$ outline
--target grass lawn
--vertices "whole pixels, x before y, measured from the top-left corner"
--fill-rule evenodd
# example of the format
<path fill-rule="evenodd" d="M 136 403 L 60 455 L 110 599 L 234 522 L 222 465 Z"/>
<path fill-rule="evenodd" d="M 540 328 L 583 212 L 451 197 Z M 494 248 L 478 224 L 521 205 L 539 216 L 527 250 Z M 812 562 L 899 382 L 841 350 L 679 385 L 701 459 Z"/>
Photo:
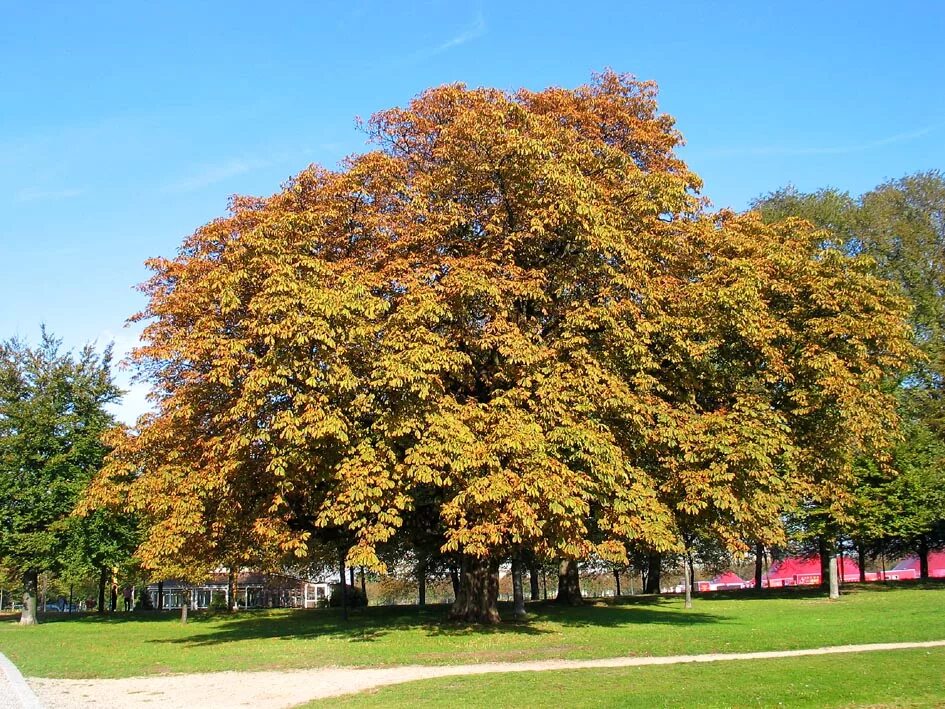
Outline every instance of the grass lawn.
<path fill-rule="evenodd" d="M 496 674 L 445 678 L 413 682 L 309 704 L 308 709 L 327 707 L 441 707 L 451 704 L 446 698 L 460 698 L 465 707 L 695 707 L 734 707 L 767 706 L 816 707 L 880 706 L 941 707 L 945 698 L 945 648 L 838 655 L 650 667 Z"/>
<path fill-rule="evenodd" d="M 51 613 L 39 627 L 21 627 L 13 622 L 0 622 L 0 648 L 28 677 L 117 677 L 165 673 L 302 668 L 322 666 L 372 666 L 414 664 L 445 664 L 556 658 L 577 659 L 632 655 L 663 655 L 801 648 L 856 643 L 945 639 L 945 583 L 850 586 L 839 601 L 830 602 L 818 591 L 775 590 L 758 597 L 750 592 L 708 595 L 696 598 L 694 610 L 685 611 L 679 598 L 636 597 L 616 603 L 589 604 L 579 608 L 559 608 L 549 603 L 530 604 L 531 622 L 517 624 L 509 622 L 493 628 L 456 626 L 444 622 L 444 606 L 377 608 L 358 610 L 346 624 L 335 609 L 301 611 L 279 610 L 242 613 L 234 617 L 194 614 L 189 625 L 178 624 L 175 614 L 146 613 L 72 617 Z M 836 662 L 854 662 L 849 656 Z"/>

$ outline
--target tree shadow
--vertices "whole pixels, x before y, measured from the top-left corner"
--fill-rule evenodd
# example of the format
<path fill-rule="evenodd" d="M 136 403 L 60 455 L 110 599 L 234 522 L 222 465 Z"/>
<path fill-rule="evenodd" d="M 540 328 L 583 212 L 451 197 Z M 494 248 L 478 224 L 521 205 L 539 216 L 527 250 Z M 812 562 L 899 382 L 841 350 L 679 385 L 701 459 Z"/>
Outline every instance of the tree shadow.
<path fill-rule="evenodd" d="M 147 642 L 186 646 L 204 646 L 259 639 L 301 640 L 319 638 L 361 643 L 378 641 L 392 633 L 418 631 L 430 638 L 490 636 L 538 636 L 555 634 L 560 627 L 614 627 L 632 625 L 689 625 L 722 622 L 726 617 L 697 611 L 680 612 L 672 602 L 657 598 L 642 598 L 631 603 L 589 603 L 579 606 L 558 606 L 551 602 L 530 602 L 527 607 L 529 618 L 525 621 L 512 621 L 512 604 L 499 602 L 500 613 L 505 620 L 496 625 L 475 625 L 448 621 L 449 605 L 378 607 L 350 610 L 348 620 L 343 620 L 340 609 L 292 610 L 244 612 L 236 616 L 195 616 L 193 623 L 206 625 L 206 631 L 178 638 L 153 639 Z"/>

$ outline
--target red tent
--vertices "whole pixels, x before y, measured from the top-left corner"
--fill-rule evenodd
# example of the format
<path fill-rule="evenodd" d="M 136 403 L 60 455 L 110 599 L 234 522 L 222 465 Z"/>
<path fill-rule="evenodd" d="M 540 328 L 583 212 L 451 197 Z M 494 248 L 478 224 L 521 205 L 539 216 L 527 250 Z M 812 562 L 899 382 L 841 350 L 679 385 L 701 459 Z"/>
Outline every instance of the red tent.
<path fill-rule="evenodd" d="M 711 584 L 721 587 L 735 587 L 739 588 L 743 587 L 745 581 L 735 573 L 729 570 L 717 576 L 710 581 Z"/>
<path fill-rule="evenodd" d="M 770 569 L 765 578 L 766 584 L 771 587 L 802 585 L 817 585 L 821 583 L 821 571 L 819 555 L 811 557 L 791 557 L 775 563 Z M 838 577 L 845 581 L 854 582 L 859 580 L 859 566 L 854 560 L 846 557 L 838 558 Z"/>
<path fill-rule="evenodd" d="M 945 551 L 937 551 L 928 553 L 929 571 L 929 576 L 936 578 L 945 578 Z M 897 571 L 910 570 L 915 572 L 914 578 L 919 578 L 920 564 L 918 556 L 911 556 L 903 560 L 893 568 Z"/>

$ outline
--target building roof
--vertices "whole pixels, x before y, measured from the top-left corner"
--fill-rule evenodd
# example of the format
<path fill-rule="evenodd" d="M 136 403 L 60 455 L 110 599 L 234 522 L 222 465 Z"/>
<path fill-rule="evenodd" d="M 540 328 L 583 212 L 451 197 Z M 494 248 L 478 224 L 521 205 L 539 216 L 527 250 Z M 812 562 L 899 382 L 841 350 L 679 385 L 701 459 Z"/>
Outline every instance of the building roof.
<path fill-rule="evenodd" d="M 728 570 L 712 579 L 710 583 L 723 585 L 738 584 L 742 584 L 746 581 L 730 570 Z"/>
<path fill-rule="evenodd" d="M 772 565 L 767 575 L 769 579 L 791 578 L 795 576 L 821 575 L 820 556 L 811 557 L 789 557 Z M 859 574 L 860 569 L 855 560 L 845 556 L 842 560 L 838 557 L 838 567 L 841 568 L 844 576 Z"/>
<path fill-rule="evenodd" d="M 928 553 L 929 570 L 931 575 L 933 571 L 940 570 L 945 572 L 945 551 L 932 551 Z M 920 565 L 918 556 L 911 556 L 902 560 L 895 566 L 893 570 L 914 570 L 918 576 Z"/>

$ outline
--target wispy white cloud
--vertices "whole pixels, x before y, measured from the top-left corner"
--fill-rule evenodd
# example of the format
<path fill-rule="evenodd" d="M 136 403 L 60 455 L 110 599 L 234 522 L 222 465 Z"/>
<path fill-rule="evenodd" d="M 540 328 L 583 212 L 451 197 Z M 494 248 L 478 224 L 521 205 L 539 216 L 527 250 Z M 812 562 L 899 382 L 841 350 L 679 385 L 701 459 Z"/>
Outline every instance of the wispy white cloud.
<path fill-rule="evenodd" d="M 69 188 L 54 190 L 50 190 L 30 188 L 25 188 L 15 192 L 15 200 L 19 202 L 50 201 L 77 197 L 83 194 L 84 190 L 76 188 Z"/>
<path fill-rule="evenodd" d="M 467 43 L 480 37 L 486 34 L 488 28 L 484 16 L 480 10 L 475 19 L 474 22 L 455 35 L 434 46 L 419 50 L 413 54 L 407 59 L 410 61 L 416 61 L 429 58 L 443 53 Z"/>
<path fill-rule="evenodd" d="M 764 157 L 771 156 L 798 156 L 841 155 L 866 152 L 889 145 L 911 141 L 929 134 L 942 127 L 943 123 L 939 123 L 916 130 L 895 134 L 882 138 L 857 144 L 815 147 L 775 145 L 771 146 L 741 147 L 712 149 L 705 151 L 698 151 L 703 157 L 727 157 L 750 156 Z"/>
<path fill-rule="evenodd" d="M 202 166 L 191 174 L 168 183 L 163 190 L 167 192 L 190 192 L 199 190 L 258 169 L 269 167 L 277 161 L 272 159 L 251 159 L 233 158 L 217 164 Z"/>

